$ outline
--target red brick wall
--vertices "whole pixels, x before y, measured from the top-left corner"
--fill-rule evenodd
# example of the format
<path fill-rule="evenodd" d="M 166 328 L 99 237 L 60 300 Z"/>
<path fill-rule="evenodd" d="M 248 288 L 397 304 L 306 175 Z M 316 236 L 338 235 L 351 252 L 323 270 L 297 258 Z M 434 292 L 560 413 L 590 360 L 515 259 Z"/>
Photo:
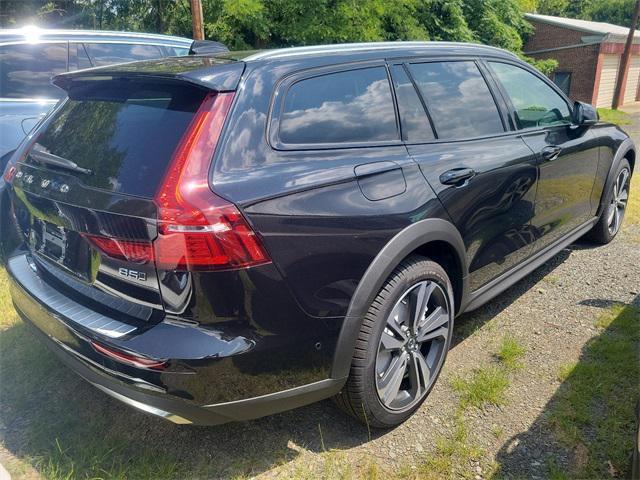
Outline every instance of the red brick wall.
<path fill-rule="evenodd" d="M 569 95 L 572 99 L 592 103 L 598 56 L 600 48 L 599 44 L 583 46 L 534 54 L 528 52 L 540 50 L 580 44 L 582 37 L 589 34 L 570 29 L 529 20 L 535 29 L 525 44 L 524 51 L 527 55 L 537 59 L 545 59 L 552 58 L 557 60 L 559 64 L 556 72 L 571 72 L 571 82 Z"/>
<path fill-rule="evenodd" d="M 591 103 L 593 94 L 599 49 L 599 45 L 591 45 L 536 54 L 528 54 L 532 57 L 538 59 L 545 59 L 552 58 L 557 60 L 559 65 L 556 71 L 571 73 L 571 80 L 569 96 L 575 100 Z"/>
<path fill-rule="evenodd" d="M 589 35 L 587 33 L 547 24 L 537 22 L 533 20 L 528 20 L 534 28 L 534 32 L 529 37 L 524 47 L 524 52 L 528 52 L 557 47 L 573 45 L 581 43 L 581 37 Z"/>

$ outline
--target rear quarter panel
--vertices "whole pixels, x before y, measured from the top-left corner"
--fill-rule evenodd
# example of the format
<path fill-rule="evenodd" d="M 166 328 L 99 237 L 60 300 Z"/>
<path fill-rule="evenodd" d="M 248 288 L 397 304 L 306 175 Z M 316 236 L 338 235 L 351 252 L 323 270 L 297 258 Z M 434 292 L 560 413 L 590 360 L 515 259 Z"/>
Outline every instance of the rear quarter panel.
<path fill-rule="evenodd" d="M 218 193 L 242 207 L 247 217 L 262 238 L 269 253 L 297 301 L 309 316 L 325 318 L 339 318 L 345 315 L 354 291 L 367 268 L 386 243 L 401 230 L 412 223 L 427 217 L 447 218 L 441 205 L 403 145 L 381 147 L 292 151 L 277 151 L 268 144 L 266 136 L 271 97 L 278 80 L 287 73 L 310 66 L 292 60 L 274 65 L 265 64 L 248 73 L 239 88 L 239 93 L 224 134 L 222 147 L 217 156 L 212 177 L 213 188 Z M 403 193 L 373 202 L 365 197 L 354 171 L 355 166 L 392 160 L 401 168 L 406 184 Z M 385 175 L 369 177 L 368 182 L 380 182 L 379 186 L 368 184 L 368 188 L 384 188 Z"/>

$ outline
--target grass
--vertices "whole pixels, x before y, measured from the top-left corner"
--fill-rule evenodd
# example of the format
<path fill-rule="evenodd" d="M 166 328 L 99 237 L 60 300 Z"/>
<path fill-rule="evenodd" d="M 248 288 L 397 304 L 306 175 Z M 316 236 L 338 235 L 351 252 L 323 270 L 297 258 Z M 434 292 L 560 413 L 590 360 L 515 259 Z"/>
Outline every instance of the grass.
<path fill-rule="evenodd" d="M 636 167 L 636 170 L 631 182 L 629 199 L 627 208 L 623 222 L 623 229 L 630 234 L 630 241 L 635 244 L 640 245 L 640 169 Z"/>
<path fill-rule="evenodd" d="M 602 478 L 610 476 L 609 462 L 622 478 L 628 476 L 629 454 L 632 450 L 635 424 L 634 408 L 640 394 L 640 364 L 638 360 L 638 345 L 640 341 L 640 309 L 631 305 L 614 305 L 597 320 L 596 324 L 603 332 L 585 346 L 582 357 L 578 363 L 563 367 L 558 377 L 564 381 L 553 402 L 548 419 L 558 438 L 572 449 L 584 452 L 583 458 L 573 467 L 572 476 L 579 478 Z"/>
<path fill-rule="evenodd" d="M 473 370 L 470 374 L 455 376 L 451 382 L 451 386 L 460 398 L 460 406 L 463 410 L 468 407 L 484 408 L 488 405 L 502 405 L 505 400 L 505 393 L 510 384 L 509 377 L 510 372 L 519 369 L 522 365 L 520 361 L 526 350 L 522 344 L 511 336 L 507 335 L 503 339 L 495 355 L 499 363 L 480 367 Z"/>
<path fill-rule="evenodd" d="M 504 427 L 497 425 L 493 425 L 491 429 L 491 433 L 493 434 L 496 439 L 500 439 L 503 437 L 504 433 Z"/>
<path fill-rule="evenodd" d="M 379 480 L 384 478 L 386 480 L 399 479 L 410 474 L 402 475 L 385 471 L 377 462 L 375 457 L 365 454 L 360 456 L 356 459 L 349 457 L 344 451 L 336 450 L 329 450 L 319 454 L 305 453 L 305 457 L 301 461 L 291 465 L 284 465 L 278 470 L 271 472 L 273 477 L 295 480 L 306 480 L 312 478 L 320 478 L 324 480 L 347 480 L 356 479 Z"/>
<path fill-rule="evenodd" d="M 632 123 L 631 116 L 627 113 L 623 111 L 604 108 L 599 108 L 597 109 L 600 120 L 611 123 L 619 125 L 627 125 Z"/>
<path fill-rule="evenodd" d="M 8 294 L 8 283 L 5 271 L 0 269 L 0 423 L 3 432 L 3 445 L 11 444 L 10 451 L 24 463 L 10 461 L 5 464 L 14 478 L 29 477 L 27 465 L 35 468 L 44 479 L 110 478 L 114 479 L 143 478 L 165 479 L 174 478 L 180 474 L 177 460 L 168 455 L 157 455 L 153 445 L 130 444 L 122 433 L 125 429 L 122 422 L 115 422 L 88 398 L 86 394 L 99 396 L 92 388 L 81 385 L 82 380 L 66 370 L 33 336 L 26 326 L 18 319 Z"/>
<path fill-rule="evenodd" d="M 567 472 L 560 467 L 555 459 L 551 459 L 547 462 L 548 476 L 549 480 L 569 480 L 569 476 Z"/>
<path fill-rule="evenodd" d="M 13 307 L 11 299 L 8 293 L 9 291 L 9 286 L 8 279 L 4 270 L 0 268 L 0 329 L 7 328 L 17 322 L 17 315 Z"/>
<path fill-rule="evenodd" d="M 483 408 L 488 405 L 500 405 L 504 403 L 504 398 L 505 392 L 510 383 L 505 369 L 494 365 L 476 368 L 469 377 L 457 376 L 452 379 L 452 388 L 457 392 L 460 397 L 460 404 L 463 409 L 471 406 L 479 408 Z"/>
<path fill-rule="evenodd" d="M 469 464 L 471 460 L 480 458 L 482 450 L 477 447 L 470 444 L 468 440 L 468 431 L 463 418 L 461 412 L 457 412 L 454 424 L 454 429 L 452 435 L 448 437 L 441 436 L 436 441 L 436 449 L 434 453 L 429 455 L 425 459 L 412 474 L 404 476 L 414 479 L 435 480 L 443 478 L 472 478 L 473 476 L 469 469 Z"/>
<path fill-rule="evenodd" d="M 557 380 L 560 382 L 565 382 L 569 377 L 575 368 L 578 362 L 571 362 L 560 366 L 558 370 L 557 376 Z"/>
<path fill-rule="evenodd" d="M 503 339 L 497 354 L 498 359 L 508 368 L 514 370 L 522 367 L 520 360 L 524 355 L 526 351 L 524 346 L 514 338 L 510 336 L 505 336 Z"/>

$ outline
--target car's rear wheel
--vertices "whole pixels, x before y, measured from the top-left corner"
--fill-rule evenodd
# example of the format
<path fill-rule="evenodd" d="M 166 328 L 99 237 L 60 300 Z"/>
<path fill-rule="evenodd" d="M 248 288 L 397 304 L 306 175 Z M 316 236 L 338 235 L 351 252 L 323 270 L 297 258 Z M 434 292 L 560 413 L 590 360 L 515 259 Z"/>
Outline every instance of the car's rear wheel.
<path fill-rule="evenodd" d="M 612 241 L 619 231 L 621 227 L 628 201 L 630 185 L 631 171 L 629 162 L 624 158 L 615 173 L 615 179 L 608 192 L 604 192 L 606 196 L 603 210 L 598 221 L 588 235 L 591 240 L 601 244 L 606 244 Z"/>
<path fill-rule="evenodd" d="M 446 272 L 440 265 L 423 257 L 413 256 L 402 262 L 393 272 L 373 302 L 362 324 L 357 341 L 348 382 L 335 400 L 345 411 L 372 427 L 387 428 L 400 424 L 415 412 L 425 399 L 438 377 L 450 346 L 454 315 L 453 290 Z"/>

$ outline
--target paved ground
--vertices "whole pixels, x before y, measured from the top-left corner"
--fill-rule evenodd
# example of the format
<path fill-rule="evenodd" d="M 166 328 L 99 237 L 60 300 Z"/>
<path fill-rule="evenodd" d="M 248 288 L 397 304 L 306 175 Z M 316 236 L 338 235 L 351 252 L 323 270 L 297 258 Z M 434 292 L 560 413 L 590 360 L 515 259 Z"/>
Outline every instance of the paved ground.
<path fill-rule="evenodd" d="M 24 325 L 16 320 L 9 321 L 0 338 L 0 373 L 5 384 L 11 375 L 12 386 L 2 392 L 0 461 L 18 478 L 112 477 L 131 478 L 185 477 L 218 478 L 238 476 L 349 478 L 353 476 L 430 476 L 429 471 L 477 479 L 499 474 L 509 477 L 548 477 L 551 460 L 560 472 L 571 472 L 582 453 L 561 443 L 548 428 L 545 416 L 562 386 L 561 367 L 579 361 L 586 345 L 602 332 L 593 321 L 612 305 L 640 305 L 640 226 L 625 229 L 610 246 L 597 247 L 581 242 L 566 249 L 543 267 L 482 308 L 459 319 L 456 337 L 443 373 L 431 395 L 415 416 L 398 428 L 385 432 L 372 432 L 342 414 L 328 401 L 260 420 L 211 428 L 179 427 L 136 412 L 108 398 L 67 371 L 27 336 Z M 520 369 L 508 373 L 509 384 L 500 406 L 460 409 L 460 398 L 452 386 L 452 379 L 467 376 L 479 366 L 496 364 L 495 354 L 506 335 L 525 347 Z M 640 145 L 640 113 L 630 129 Z M 447 448 L 452 451 L 447 464 L 438 459 Z M 37 363 L 30 369 L 20 367 L 21 362 Z M 434 469 L 424 471 L 425 462 Z"/>

